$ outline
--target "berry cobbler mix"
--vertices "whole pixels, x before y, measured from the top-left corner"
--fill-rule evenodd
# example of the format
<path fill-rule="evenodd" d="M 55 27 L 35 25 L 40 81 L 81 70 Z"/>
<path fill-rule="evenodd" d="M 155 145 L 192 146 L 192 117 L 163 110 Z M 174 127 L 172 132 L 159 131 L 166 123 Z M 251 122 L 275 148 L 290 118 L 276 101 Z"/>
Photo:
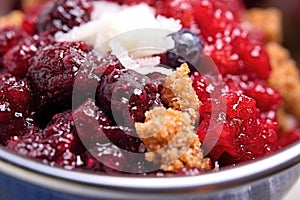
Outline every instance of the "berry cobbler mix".
<path fill-rule="evenodd" d="M 105 1 L 79 0 L 23 0 L 20 10 L 13 11 L 0 19 L 0 67 L 0 144 L 6 149 L 49 165 L 62 167 L 68 170 L 79 170 L 115 174 L 137 174 L 151 176 L 195 175 L 217 170 L 221 167 L 232 166 L 269 155 L 300 139 L 300 80 L 298 70 L 288 51 L 282 46 L 281 13 L 275 9 L 246 9 L 241 0 L 109 0 Z M 150 50 L 139 48 L 141 44 L 151 47 L 154 43 L 163 47 Z"/>

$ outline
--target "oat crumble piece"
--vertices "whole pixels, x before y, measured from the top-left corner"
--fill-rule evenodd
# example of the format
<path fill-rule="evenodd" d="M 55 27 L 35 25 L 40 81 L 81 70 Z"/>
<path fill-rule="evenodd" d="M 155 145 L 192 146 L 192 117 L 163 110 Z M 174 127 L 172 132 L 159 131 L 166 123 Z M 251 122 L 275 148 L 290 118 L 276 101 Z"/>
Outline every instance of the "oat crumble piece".
<path fill-rule="evenodd" d="M 12 11 L 6 15 L 5 16 L 1 16 L 0 19 L 0 27 L 2 27 L 12 25 L 21 26 L 22 23 L 24 18 L 24 13 L 22 11 L 16 10 L 14 10 Z"/>
<path fill-rule="evenodd" d="M 265 35 L 266 42 L 270 42 L 273 41 L 277 42 L 281 42 L 283 38 L 282 27 L 282 14 L 280 10 L 276 8 L 269 8 L 265 9 L 259 8 L 254 8 L 247 10 L 247 11 L 245 15 L 245 21 L 247 21 L 251 27 L 257 30 L 263 31 Z"/>
<path fill-rule="evenodd" d="M 175 72 L 174 72 L 170 75 L 166 77 L 165 85 L 165 88 L 162 93 L 162 99 L 164 103 L 165 103 L 173 109 L 188 113 L 192 121 L 192 123 L 195 123 L 198 118 L 198 112 L 200 104 L 201 103 L 198 98 L 192 86 L 192 81 L 188 75 L 190 71 L 188 66 L 187 64 L 183 64 L 178 68 L 177 68 Z"/>
<path fill-rule="evenodd" d="M 293 130 L 297 125 L 297 119 L 292 115 L 286 111 L 285 112 L 283 105 L 277 112 L 277 119 L 282 133 L 287 133 Z"/>
<path fill-rule="evenodd" d="M 268 80 L 269 85 L 273 87 L 278 90 L 282 97 L 284 101 L 284 108 L 289 112 L 295 115 L 299 121 L 300 117 L 300 77 L 299 72 L 297 68 L 296 63 L 290 56 L 289 51 L 279 44 L 273 42 L 266 44 L 266 48 L 269 55 L 272 68 L 272 72 Z"/>
<path fill-rule="evenodd" d="M 136 123 L 135 125 L 137 133 L 144 143 L 148 151 L 146 154 L 146 159 L 150 162 L 161 164 L 161 168 L 165 171 L 170 171 L 175 172 L 180 169 L 185 167 L 188 168 L 198 168 L 203 170 L 207 170 L 211 169 L 211 162 L 209 158 L 203 158 L 203 153 L 201 148 L 201 144 L 194 130 L 194 126 L 191 123 L 190 117 L 186 113 L 170 108 L 167 109 L 163 107 L 156 107 L 146 113 L 146 119 L 144 123 Z"/>

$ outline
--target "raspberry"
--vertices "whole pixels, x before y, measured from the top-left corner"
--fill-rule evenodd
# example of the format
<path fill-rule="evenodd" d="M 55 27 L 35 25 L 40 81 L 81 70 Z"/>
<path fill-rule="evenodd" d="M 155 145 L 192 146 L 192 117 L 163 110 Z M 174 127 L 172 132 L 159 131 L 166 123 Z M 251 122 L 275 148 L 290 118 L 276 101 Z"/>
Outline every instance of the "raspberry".
<path fill-rule="evenodd" d="M 297 127 L 293 129 L 288 132 L 283 134 L 284 135 L 281 135 L 277 142 L 279 146 L 283 148 L 284 147 L 288 146 L 300 140 L 300 128 L 298 127 Z"/>
<path fill-rule="evenodd" d="M 152 84 L 150 78 L 142 75 L 132 70 L 126 69 L 122 70 L 116 69 L 101 80 L 98 85 L 96 95 L 96 99 L 97 103 L 108 115 L 113 117 L 115 121 L 118 125 L 129 126 L 129 127 L 133 126 L 133 122 L 138 122 L 143 121 L 145 117 L 144 113 L 149 110 L 152 106 L 159 105 L 160 103 L 158 88 L 156 85 Z"/>
<path fill-rule="evenodd" d="M 279 127 L 277 123 L 271 120 L 273 119 L 262 118 L 260 113 L 256 106 L 255 100 L 242 94 L 229 92 L 230 93 L 224 95 L 218 100 L 207 101 L 200 109 L 200 113 L 202 120 L 197 130 L 198 135 L 201 141 L 212 142 L 213 147 L 209 154 L 209 155 L 214 161 L 218 160 L 222 166 L 229 164 L 234 164 L 258 158 L 272 153 L 278 149 L 278 147 L 275 143 L 278 137 Z M 215 134 L 219 134 L 213 130 L 221 130 L 220 136 Z M 226 105 L 226 107 L 223 111 L 221 105 Z M 212 103 L 214 105 L 214 109 L 212 112 Z"/>
<path fill-rule="evenodd" d="M 257 104 L 257 106 L 260 110 L 262 112 L 272 111 L 270 110 L 276 111 L 280 106 L 282 102 L 282 100 L 278 92 L 274 89 L 267 85 L 267 83 L 261 80 L 250 80 L 248 79 L 250 78 L 245 75 L 241 75 L 237 76 L 227 75 L 224 79 L 224 80 L 229 87 L 229 90 L 234 91 L 239 91 L 244 94 L 255 99 Z"/>
<path fill-rule="evenodd" d="M 191 74 L 191 78 L 193 81 L 192 85 L 200 101 L 205 102 L 211 98 L 219 98 L 225 89 L 225 86 L 221 77 L 207 74 L 200 74 L 196 71 Z"/>
<path fill-rule="evenodd" d="M 245 68 L 244 64 L 241 60 L 240 56 L 236 53 L 232 45 L 226 36 L 222 35 L 221 34 L 219 39 L 218 37 L 212 44 L 205 44 L 203 52 L 204 50 L 205 55 L 210 56 L 216 65 L 220 73 L 224 76 L 227 74 L 238 74 Z"/>
<path fill-rule="evenodd" d="M 194 7 L 197 2 L 197 0 L 165 0 L 167 1 L 163 1 L 163 3 L 161 7 L 159 8 L 157 8 L 157 13 L 161 15 L 163 15 L 167 17 L 170 17 L 181 20 L 182 25 L 186 28 L 190 28 L 193 25 L 194 21 L 194 14 L 195 12 Z"/>
<path fill-rule="evenodd" d="M 238 21 L 230 10 L 223 10 L 219 8 L 216 7 L 216 1 L 201 1 L 201 3 L 197 4 L 194 9 L 197 11 L 194 15 L 195 21 L 199 28 L 200 28 L 201 34 L 202 35 L 203 35 L 205 40 L 208 40 L 209 36 L 214 38 L 218 33 L 222 33 L 227 30 L 231 30 L 236 25 Z"/>
<path fill-rule="evenodd" d="M 10 73 L 16 77 L 20 79 L 24 78 L 26 75 L 30 64 L 30 60 L 35 54 L 38 50 L 38 49 L 46 46 L 54 41 L 54 37 L 53 39 L 50 35 L 33 35 L 35 36 L 26 37 L 15 46 L 8 51 L 5 55 L 3 59 L 3 64 L 5 71 L 9 72 Z"/>
<path fill-rule="evenodd" d="M 245 71 L 247 72 L 254 73 L 258 78 L 266 80 L 269 76 L 271 72 L 271 67 L 268 55 L 263 45 L 255 41 L 250 40 L 250 36 L 248 32 L 247 34 L 238 35 L 234 38 L 232 40 L 232 45 L 235 50 L 235 51 L 239 56 L 241 60 L 243 60 L 245 67 Z"/>
<path fill-rule="evenodd" d="M 15 26 L 8 26 L 0 29 L 0 61 L 2 65 L 2 60 L 4 55 L 7 51 L 13 47 L 21 40 L 25 37 L 26 37 L 26 33 L 20 28 Z"/>
<path fill-rule="evenodd" d="M 86 69 L 91 72 L 91 68 L 95 61 L 88 60 L 91 49 L 92 48 L 83 42 L 63 42 L 61 43 L 52 43 L 45 47 L 38 50 L 32 60 L 31 66 L 28 68 L 27 78 L 32 88 L 37 112 L 37 115 L 41 115 L 45 118 L 51 117 L 51 115 L 72 107 L 72 92 L 76 74 L 81 67 Z"/>
<path fill-rule="evenodd" d="M 89 21 L 90 21 L 90 17 L 93 7 L 92 0 L 54 0 L 47 3 L 40 13 L 38 21 L 36 25 L 36 29 L 38 33 L 45 32 L 45 31 L 49 32 L 53 34 L 58 31 L 67 32 L 73 28 L 73 27 L 78 26 Z"/>
<path fill-rule="evenodd" d="M 26 81 L 19 81 L 14 77 L 8 74 L 0 74 L 0 92 L 1 96 L 0 101 L 0 143 L 5 145 L 11 136 L 18 135 L 22 135 L 25 130 L 30 126 L 30 113 L 31 91 Z"/>

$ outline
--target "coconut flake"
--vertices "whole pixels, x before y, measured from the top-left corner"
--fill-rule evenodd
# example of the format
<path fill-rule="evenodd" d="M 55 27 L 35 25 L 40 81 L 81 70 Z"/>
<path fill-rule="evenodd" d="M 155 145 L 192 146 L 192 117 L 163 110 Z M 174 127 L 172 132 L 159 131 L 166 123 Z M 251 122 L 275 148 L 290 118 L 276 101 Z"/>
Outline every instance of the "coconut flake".
<path fill-rule="evenodd" d="M 167 37 L 171 34 L 178 31 L 182 28 L 180 21 L 172 18 L 168 18 L 161 16 L 155 16 L 155 9 L 143 3 L 135 6 L 121 6 L 115 3 L 99 1 L 94 2 L 94 10 L 91 17 L 93 19 L 89 22 L 74 28 L 67 33 L 58 32 L 55 36 L 56 41 L 85 41 L 94 47 L 96 51 L 103 55 L 108 51 L 112 50 L 110 45 L 110 40 L 113 40 L 121 45 L 124 50 L 135 57 L 145 57 L 164 52 L 168 49 L 172 49 L 174 46 L 174 42 L 171 37 Z"/>

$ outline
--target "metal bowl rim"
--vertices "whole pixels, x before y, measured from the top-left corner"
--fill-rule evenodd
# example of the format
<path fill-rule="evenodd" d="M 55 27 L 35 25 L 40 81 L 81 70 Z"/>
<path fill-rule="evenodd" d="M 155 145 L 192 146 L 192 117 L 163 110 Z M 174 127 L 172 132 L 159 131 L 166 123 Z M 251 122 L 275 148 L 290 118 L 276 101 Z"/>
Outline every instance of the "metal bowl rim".
<path fill-rule="evenodd" d="M 1 162 L 13 164 L 13 165 L 39 174 L 45 176 L 77 183 L 88 185 L 88 184 L 100 187 L 108 187 L 139 190 L 170 190 L 183 189 L 200 188 L 204 189 L 215 188 L 223 189 L 249 183 L 270 176 L 294 166 L 300 162 L 300 141 L 274 154 L 261 159 L 228 169 L 224 169 L 219 171 L 195 176 L 173 177 L 165 177 L 161 178 L 157 177 L 139 177 L 117 176 L 97 174 L 97 175 L 87 172 L 70 171 L 63 169 L 49 166 L 33 160 L 29 159 L 8 151 L 1 147 L 0 148 L 0 172 L 13 175 L 17 178 L 22 174 L 14 174 L 14 172 L 9 169 L 3 168 Z"/>

